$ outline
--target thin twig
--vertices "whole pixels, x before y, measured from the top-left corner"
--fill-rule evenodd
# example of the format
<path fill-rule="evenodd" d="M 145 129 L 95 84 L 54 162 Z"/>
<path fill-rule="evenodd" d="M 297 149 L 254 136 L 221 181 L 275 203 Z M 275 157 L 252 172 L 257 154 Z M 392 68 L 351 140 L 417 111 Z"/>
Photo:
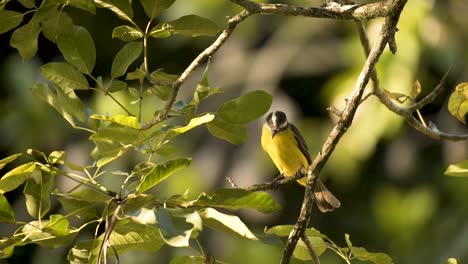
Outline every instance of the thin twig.
<path fill-rule="evenodd" d="M 288 240 L 283 252 L 281 263 L 285 264 L 289 263 L 292 254 L 299 238 L 303 236 L 305 229 L 310 218 L 312 208 L 311 203 L 314 199 L 313 191 L 315 187 L 316 181 L 322 169 L 328 160 L 342 136 L 344 135 L 351 124 L 358 107 L 360 104 L 366 86 L 371 76 L 375 66 L 379 59 L 387 44 L 394 34 L 400 15 L 407 0 L 395 0 L 388 8 L 392 10 L 389 17 L 386 18 L 376 42 L 371 51 L 356 82 L 352 95 L 345 108 L 340 119 L 331 132 L 324 144 L 320 153 L 315 158 L 309 169 L 311 173 L 309 174 L 300 215 Z"/>
<path fill-rule="evenodd" d="M 155 116 L 152 120 L 142 126 L 142 129 L 148 129 L 167 118 L 171 108 L 175 102 L 180 87 L 195 70 L 197 68 L 218 50 L 224 43 L 227 39 L 233 32 L 237 25 L 252 14 L 248 11 L 244 10 L 236 15 L 229 19 L 227 26 L 221 33 L 215 41 L 195 58 L 192 62 L 172 85 L 172 92 L 164 107 L 159 114 Z"/>

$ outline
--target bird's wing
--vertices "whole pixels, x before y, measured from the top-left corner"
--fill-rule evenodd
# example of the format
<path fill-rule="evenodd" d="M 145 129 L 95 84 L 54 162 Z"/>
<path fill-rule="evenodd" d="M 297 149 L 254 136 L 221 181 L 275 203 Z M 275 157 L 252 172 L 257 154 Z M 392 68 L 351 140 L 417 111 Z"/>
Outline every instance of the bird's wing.
<path fill-rule="evenodd" d="M 312 162 L 311 156 L 310 156 L 306 142 L 302 135 L 301 135 L 299 131 L 292 123 L 289 124 L 294 134 L 294 136 L 299 147 L 301 151 L 304 155 L 306 158 L 308 162 L 308 164 L 311 164 Z"/>

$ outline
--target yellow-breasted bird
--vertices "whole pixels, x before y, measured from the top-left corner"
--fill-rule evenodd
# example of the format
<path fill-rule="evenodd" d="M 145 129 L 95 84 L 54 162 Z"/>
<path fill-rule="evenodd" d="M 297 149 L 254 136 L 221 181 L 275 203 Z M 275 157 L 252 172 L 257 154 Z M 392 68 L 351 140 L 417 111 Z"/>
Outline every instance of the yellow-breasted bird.
<path fill-rule="evenodd" d="M 290 177 L 294 176 L 299 172 L 305 173 L 312 161 L 305 141 L 297 128 L 293 124 L 289 123 L 285 113 L 280 111 L 273 111 L 267 117 L 262 128 L 261 143 L 263 148 L 268 154 L 280 172 L 282 176 Z M 340 202 L 326 187 L 320 179 L 317 179 L 316 187 L 314 191 L 316 203 L 320 211 L 325 212 L 332 211 L 341 206 Z M 305 186 L 307 181 L 306 177 L 297 180 L 300 184 Z"/>

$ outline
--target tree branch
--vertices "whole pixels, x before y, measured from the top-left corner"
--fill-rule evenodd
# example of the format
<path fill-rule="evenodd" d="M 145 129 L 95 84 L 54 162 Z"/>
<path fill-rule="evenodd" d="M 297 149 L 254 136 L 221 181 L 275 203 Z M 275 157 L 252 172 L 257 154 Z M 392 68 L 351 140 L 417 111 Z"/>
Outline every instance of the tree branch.
<path fill-rule="evenodd" d="M 361 101 L 363 93 L 376 64 L 389 41 L 393 38 L 400 15 L 407 0 L 395 0 L 392 5 L 395 8 L 385 20 L 377 40 L 369 55 L 357 80 L 352 95 L 345 108 L 340 119 L 331 132 L 329 136 L 323 145 L 320 153 L 315 158 L 309 169 L 309 175 L 300 214 L 292 232 L 288 238 L 281 260 L 282 264 L 289 263 L 290 259 L 298 240 L 304 233 L 311 214 L 312 205 L 314 200 L 313 191 L 315 187 L 316 181 L 322 169 L 331 155 L 339 141 L 351 124 L 358 107 Z"/>
<path fill-rule="evenodd" d="M 420 132 L 434 139 L 443 139 L 451 141 L 459 141 L 468 139 L 468 135 L 460 135 L 447 133 L 439 131 L 437 128 L 423 125 L 413 116 L 413 113 L 433 101 L 443 90 L 446 79 L 448 75 L 449 71 L 444 75 L 434 90 L 422 99 L 407 107 L 403 107 L 396 104 L 380 89 L 378 77 L 377 73 L 374 69 L 371 75 L 372 85 L 372 92 L 380 101 L 383 104 L 391 111 L 405 118 L 408 124 Z M 362 22 L 357 22 L 358 24 L 360 39 L 365 55 L 368 56 L 370 48 L 369 40 L 365 31 L 365 28 Z"/>
<path fill-rule="evenodd" d="M 269 14 L 293 16 L 313 17 L 318 18 L 348 19 L 359 20 L 372 19 L 380 17 L 385 17 L 393 13 L 395 9 L 394 0 L 388 0 L 362 5 L 342 5 L 335 3 L 333 3 L 323 7 L 300 7 L 292 5 L 280 4 L 271 4 L 259 3 L 248 0 L 229 0 L 233 3 L 241 6 L 253 14 L 255 13 L 260 14 Z"/>
<path fill-rule="evenodd" d="M 252 14 L 248 11 L 244 10 L 236 15 L 229 19 L 227 26 L 221 33 L 215 41 L 195 58 L 192 62 L 172 85 L 172 92 L 164 107 L 161 112 L 146 124 L 142 125 L 142 129 L 148 129 L 160 122 L 167 119 L 169 112 L 175 102 L 180 87 L 195 70 L 211 56 L 223 45 L 226 40 L 233 32 L 237 25 Z"/>

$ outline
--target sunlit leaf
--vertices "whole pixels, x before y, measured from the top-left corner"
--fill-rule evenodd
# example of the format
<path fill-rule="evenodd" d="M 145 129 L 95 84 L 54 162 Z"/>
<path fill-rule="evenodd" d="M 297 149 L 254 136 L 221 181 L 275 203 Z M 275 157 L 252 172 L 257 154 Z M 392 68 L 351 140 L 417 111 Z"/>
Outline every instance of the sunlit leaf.
<path fill-rule="evenodd" d="M 132 21 L 133 14 L 133 10 L 131 6 L 131 2 L 127 0 L 94 0 L 94 1 L 98 7 L 100 7 L 105 8 L 110 10 L 120 18 L 123 20 Z"/>
<path fill-rule="evenodd" d="M 24 7 L 29 8 L 33 8 L 35 5 L 35 1 L 33 0 L 18 0 L 18 2 L 20 2 Z"/>
<path fill-rule="evenodd" d="M 388 98 L 395 100 L 400 103 L 404 103 L 406 100 L 411 99 L 409 96 L 401 93 L 395 92 L 391 92 L 385 89 L 383 89 L 383 91 Z"/>
<path fill-rule="evenodd" d="M 468 159 L 457 164 L 453 164 L 449 165 L 449 166 L 444 173 L 446 175 L 450 176 L 467 177 L 468 175 Z"/>
<path fill-rule="evenodd" d="M 183 209 L 174 209 L 158 208 L 156 212 L 156 216 L 159 227 L 164 240 L 168 244 L 174 247 L 185 247 L 189 246 L 189 241 L 194 231 L 200 231 L 202 228 L 202 220 L 200 216 L 197 211 L 191 211 Z"/>
<path fill-rule="evenodd" d="M 51 203 L 50 199 L 50 195 L 54 187 L 55 181 L 55 176 L 42 170 L 35 170 L 26 181 L 26 185 L 23 192 L 26 198 L 26 207 L 29 214 L 33 217 L 37 219 L 42 219 L 46 213 L 47 214 L 50 209 Z"/>
<path fill-rule="evenodd" d="M 207 208 L 199 211 L 200 214 L 203 220 L 203 224 L 209 227 L 223 232 L 230 233 L 252 240 L 258 240 L 257 236 L 253 234 L 247 226 L 241 221 L 239 217 L 222 213 L 212 208 Z"/>
<path fill-rule="evenodd" d="M 468 82 L 464 82 L 457 85 L 454 92 L 451 95 L 449 99 L 448 105 L 448 109 L 451 114 L 464 124 L 466 124 L 466 121 L 465 116 L 467 115 L 468 111 Z"/>
<path fill-rule="evenodd" d="M 7 10 L 0 10 L 0 34 L 7 32 L 12 29 L 18 26 L 22 22 L 24 14 L 18 12 Z"/>
<path fill-rule="evenodd" d="M 40 72 L 43 77 L 48 80 L 62 87 L 75 90 L 88 89 L 88 83 L 85 77 L 75 68 L 68 63 L 56 62 L 52 62 L 44 65 L 40 68 Z"/>
<path fill-rule="evenodd" d="M 31 175 L 35 168 L 36 167 L 35 162 L 30 162 L 25 164 L 24 164 L 17 167 L 13 169 L 4 175 L 0 178 L 0 194 L 2 194 L 6 192 L 8 192 L 15 189 L 27 180 L 27 178 Z"/>
<path fill-rule="evenodd" d="M 17 153 L 17 154 L 12 155 L 8 157 L 4 158 L 0 160 L 0 169 L 1 169 L 9 163 L 13 161 L 17 158 L 22 155 L 21 153 Z"/>
<path fill-rule="evenodd" d="M 18 50 L 24 61 L 28 60 L 36 54 L 38 46 L 38 36 L 41 30 L 39 24 L 40 23 L 31 22 L 21 27 L 16 29 L 13 33 L 10 40 L 10 45 Z"/>
<path fill-rule="evenodd" d="M 171 130 L 167 138 L 170 139 L 175 137 L 192 129 L 203 124 L 211 122 L 214 119 L 215 115 L 210 113 L 207 113 L 207 114 L 191 119 L 187 125 L 182 127 L 178 127 Z"/>
<path fill-rule="evenodd" d="M 43 247 L 54 248 L 62 247 L 70 243 L 75 237 L 78 233 L 70 233 L 68 220 L 64 217 L 60 215 L 51 215 L 49 220 L 34 221 L 30 222 L 22 227 L 21 231 L 25 236 L 25 242 L 30 243 L 34 243 L 39 245 Z"/>
<path fill-rule="evenodd" d="M 118 38 L 124 41 L 129 42 L 142 38 L 145 34 L 142 32 L 137 28 L 125 25 L 115 27 L 112 33 L 112 38 Z"/>
<path fill-rule="evenodd" d="M 141 3 L 144 9 L 145 13 L 150 19 L 154 19 L 157 16 L 163 11 L 171 6 L 175 1 L 176 0 L 140 0 Z"/>
<path fill-rule="evenodd" d="M 191 159 L 189 158 L 183 158 L 181 159 L 177 159 L 168 161 L 155 165 L 153 169 L 143 176 L 141 182 L 137 188 L 137 193 L 142 193 L 156 185 L 170 176 L 174 173 L 180 170 L 189 166 Z"/>
<path fill-rule="evenodd" d="M 218 115 L 224 120 L 230 123 L 241 124 L 247 123 L 256 119 L 266 113 L 270 107 L 272 100 L 272 96 L 265 92 L 260 90 L 256 90 L 242 96 L 236 99 L 225 102 L 217 111 Z"/>
<path fill-rule="evenodd" d="M 11 206 L 6 198 L 3 194 L 0 194 L 0 221 L 6 223 L 14 223 L 15 221 L 15 215 Z"/>
<path fill-rule="evenodd" d="M 160 234 L 160 230 L 156 227 L 151 225 L 145 225 L 134 222 L 128 219 L 122 219 L 117 222 L 113 231 L 110 236 L 109 242 L 112 247 L 120 254 L 124 253 L 130 250 L 144 250 L 154 252 L 158 251 L 164 243 L 164 242 Z"/>
<path fill-rule="evenodd" d="M 157 38 L 167 37 L 167 34 L 182 34 L 182 35 L 195 37 L 200 36 L 212 36 L 218 33 L 219 29 L 215 23 L 208 19 L 193 14 L 189 15 L 183 16 L 175 20 L 167 22 L 157 24 L 150 32 L 150 36 Z"/>
<path fill-rule="evenodd" d="M 64 151 L 54 151 L 50 153 L 48 159 L 49 163 L 54 165 L 57 164 L 64 164 L 65 160 L 66 154 Z"/>
<path fill-rule="evenodd" d="M 212 135 L 229 142 L 232 144 L 240 144 L 244 142 L 248 139 L 248 135 L 246 130 L 244 126 L 240 124 L 234 124 L 224 120 L 218 117 L 213 120 L 207 124 L 207 128 Z"/>
<path fill-rule="evenodd" d="M 133 116 L 119 115 L 107 116 L 94 114 L 90 116 L 90 118 L 100 120 L 108 121 L 112 123 L 131 128 L 137 129 L 141 128 L 137 118 Z"/>
<path fill-rule="evenodd" d="M 218 207 L 227 209 L 231 210 L 246 209 L 253 209 L 263 213 L 271 213 L 276 211 L 281 208 L 279 204 L 266 192 L 253 192 L 240 189 L 217 189 L 214 193 L 209 195 L 205 194 L 201 194 L 198 198 L 190 204 L 194 206 L 207 207 Z"/>
<path fill-rule="evenodd" d="M 92 36 L 90 34 L 84 27 L 78 26 L 73 26 L 73 29 L 67 33 L 59 35 L 57 39 L 57 44 L 66 61 L 76 67 L 79 71 L 83 73 L 90 74 L 94 67 L 96 59 L 96 51 Z"/>
<path fill-rule="evenodd" d="M 125 74 L 128 68 L 140 55 L 143 49 L 143 46 L 141 42 L 132 42 L 125 45 L 116 55 L 113 61 L 112 65 L 111 74 L 112 78 L 116 78 L 121 76 Z"/>
<path fill-rule="evenodd" d="M 413 85 L 410 95 L 410 97 L 414 103 L 415 101 L 415 100 L 420 93 L 421 93 L 422 89 L 421 85 L 419 81 L 420 80 L 416 80 Z"/>
<path fill-rule="evenodd" d="M 41 28 L 43 33 L 46 38 L 55 43 L 58 36 L 62 34 L 66 34 L 73 31 L 73 22 L 70 16 L 65 12 L 53 9 L 49 13 L 43 20 L 41 23 Z"/>

